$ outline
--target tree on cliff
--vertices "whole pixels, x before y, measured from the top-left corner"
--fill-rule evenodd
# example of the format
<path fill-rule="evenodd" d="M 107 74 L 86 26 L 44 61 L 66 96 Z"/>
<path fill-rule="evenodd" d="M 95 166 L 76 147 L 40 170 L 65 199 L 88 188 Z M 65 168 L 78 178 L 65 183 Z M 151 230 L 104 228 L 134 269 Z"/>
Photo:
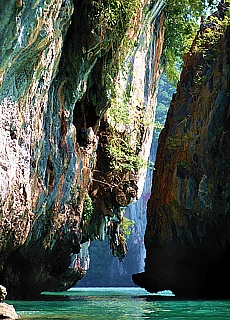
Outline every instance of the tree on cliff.
<path fill-rule="evenodd" d="M 166 0 L 165 10 L 164 8 L 165 16 L 164 24 L 165 26 L 165 35 L 163 53 L 162 61 L 164 66 L 165 72 L 167 76 L 170 81 L 177 81 L 179 77 L 178 67 L 177 69 L 176 66 L 178 62 L 181 63 L 183 54 L 187 52 L 191 45 L 197 31 L 199 27 L 198 24 L 201 16 L 207 11 L 213 8 L 217 4 L 218 0 L 185 0 L 181 1 L 175 0 Z"/>

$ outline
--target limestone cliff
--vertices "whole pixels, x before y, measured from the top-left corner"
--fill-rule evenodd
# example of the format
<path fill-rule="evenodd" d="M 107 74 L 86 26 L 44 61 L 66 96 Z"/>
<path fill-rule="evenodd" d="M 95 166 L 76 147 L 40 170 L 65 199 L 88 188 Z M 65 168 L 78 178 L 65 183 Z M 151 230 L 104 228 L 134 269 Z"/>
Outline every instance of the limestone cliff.
<path fill-rule="evenodd" d="M 229 48 L 230 36 L 229 17 L 223 18 L 227 11 L 226 5 L 221 2 L 217 11 L 209 19 L 202 21 L 200 29 L 190 51 L 185 57 L 184 66 L 176 93 L 172 99 L 165 126 L 160 136 L 151 197 L 148 203 L 147 228 L 145 236 L 146 254 L 145 272 L 133 276 L 134 282 L 152 292 L 168 289 L 172 290 L 178 297 L 212 298 L 229 297 L 229 291 L 230 279 L 229 275 L 230 235 L 230 114 L 229 87 L 230 71 L 229 66 L 230 52 Z"/>
<path fill-rule="evenodd" d="M 131 113 L 129 120 L 129 138 L 131 154 L 143 159 L 147 158 L 151 137 L 159 62 L 161 52 L 163 31 L 161 13 L 163 1 L 156 1 L 149 6 L 145 0 L 141 0 L 138 7 L 132 6 L 139 1 L 128 1 L 122 6 L 117 6 L 116 1 L 38 0 L 10 0 L 1 4 L 0 13 L 1 50 L 0 55 L 0 250 L 0 282 L 7 287 L 9 298 L 31 298 L 36 296 L 43 290 L 56 290 L 68 288 L 84 275 L 88 264 L 87 249 L 89 240 L 102 237 L 106 230 L 109 216 L 115 220 L 110 223 L 114 231 L 121 218 L 119 207 L 127 204 L 138 196 L 138 182 L 141 176 L 140 167 L 117 172 L 111 165 L 113 154 L 107 154 L 107 146 L 111 139 L 111 127 L 117 119 L 105 112 L 114 105 L 113 101 L 119 98 L 119 82 L 127 95 L 126 101 Z M 93 217 L 87 217 L 83 213 L 84 201 L 89 192 L 96 210 Z M 117 126 L 113 134 L 119 134 L 119 138 L 126 142 L 126 126 Z M 133 133 L 131 129 L 134 123 L 141 128 Z M 114 233 L 110 227 L 111 239 L 114 253 L 113 237 Z M 151 123 L 139 121 L 147 117 Z M 123 254 L 121 247 L 121 255 L 118 249 L 117 255 L 122 258 Z M 125 61 L 125 67 L 121 65 L 120 60 Z M 138 112 L 134 109 L 138 106 Z"/>

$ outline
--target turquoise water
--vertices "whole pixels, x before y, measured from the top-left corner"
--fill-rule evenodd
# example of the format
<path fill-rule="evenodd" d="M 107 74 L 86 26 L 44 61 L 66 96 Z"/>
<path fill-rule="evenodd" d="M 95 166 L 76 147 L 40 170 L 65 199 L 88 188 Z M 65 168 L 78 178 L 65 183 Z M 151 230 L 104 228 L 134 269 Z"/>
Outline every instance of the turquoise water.
<path fill-rule="evenodd" d="M 35 301 L 7 301 L 8 303 L 13 304 L 21 320 L 26 319 L 40 320 L 41 319 L 53 319 L 58 320 L 65 319 L 72 320 L 76 319 L 87 320 L 87 319 L 98 320 L 102 319 L 109 320 L 120 320 L 124 319 L 128 320 L 147 319 L 166 320 L 170 319 L 191 320 L 207 320 L 230 319 L 230 300 L 213 300 L 215 301 L 203 300 L 194 301 L 186 300 L 178 300 L 174 297 L 169 297 L 163 301 L 161 297 L 154 296 L 142 289 L 136 288 L 78 288 L 72 289 L 66 292 L 56 293 L 55 294 L 47 293 L 42 297 L 47 300 Z"/>

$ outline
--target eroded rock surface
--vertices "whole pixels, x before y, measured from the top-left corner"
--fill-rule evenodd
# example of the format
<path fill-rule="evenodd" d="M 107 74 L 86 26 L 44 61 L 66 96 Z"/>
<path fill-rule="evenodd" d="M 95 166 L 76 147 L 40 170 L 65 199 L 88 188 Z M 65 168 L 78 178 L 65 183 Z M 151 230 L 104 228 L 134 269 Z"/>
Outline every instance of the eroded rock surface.
<path fill-rule="evenodd" d="M 227 27 L 223 27 L 223 11 L 217 11 L 211 19 L 204 22 L 190 51 L 185 58 L 185 64 L 177 89 L 170 106 L 165 127 L 160 136 L 151 197 L 148 204 L 148 214 L 145 241 L 147 254 L 146 259 L 145 272 L 133 276 L 134 282 L 152 292 L 169 289 L 173 291 L 178 297 L 206 298 L 229 297 L 229 289 L 230 279 L 229 275 L 230 233 L 230 200 L 229 196 L 230 184 L 230 121 L 229 79 L 230 71 L 229 66 L 230 52 L 229 44 L 230 34 L 229 21 L 225 20 Z M 222 21 L 216 20 L 217 15 Z"/>
<path fill-rule="evenodd" d="M 112 29 L 113 20 L 108 19 L 109 5 L 108 1 L 74 1 L 70 0 L 44 1 L 17 1 L 11 0 L 2 4 L 0 14 L 1 21 L 0 86 L 0 236 L 0 280 L 8 288 L 9 298 L 30 298 L 38 296 L 42 290 L 59 290 L 68 288 L 84 275 L 88 266 L 87 246 L 89 241 L 106 233 L 106 216 L 119 215 L 118 206 L 125 205 L 136 196 L 140 176 L 138 170 L 132 173 L 134 177 L 134 186 L 115 188 L 116 193 L 104 189 L 98 191 L 96 180 L 111 184 L 108 178 L 109 167 L 105 167 L 106 174 L 102 178 L 94 175 L 97 158 L 99 167 L 103 165 L 97 152 L 104 127 L 100 127 L 102 117 L 105 125 L 109 121 L 105 113 L 110 106 L 112 92 L 119 76 L 119 66 L 115 73 L 117 65 L 117 52 L 124 50 L 124 55 L 129 54 L 129 77 L 123 78 L 123 86 L 135 87 L 137 91 L 128 102 L 131 110 L 139 98 L 144 101 L 143 110 L 148 111 L 154 120 L 154 106 L 156 95 L 156 78 L 150 76 L 146 81 L 146 73 L 158 76 L 158 68 L 162 45 L 163 34 L 161 12 L 163 1 L 157 1 L 151 6 L 147 5 L 147 1 L 142 1 L 132 22 L 133 29 L 127 30 L 129 37 L 135 40 L 135 49 L 129 51 L 124 48 L 118 22 Z M 90 229 L 82 217 L 84 201 L 93 180 L 95 184 L 91 190 L 92 202 L 98 202 L 98 196 L 103 197 L 100 212 L 95 211 L 95 221 L 91 220 Z M 151 139 L 152 120 L 138 135 L 138 140 L 142 145 L 132 146 L 137 154 L 147 157 Z M 106 197 L 109 197 L 108 205 L 104 206 Z M 130 174 L 127 170 L 124 175 L 130 179 Z"/>

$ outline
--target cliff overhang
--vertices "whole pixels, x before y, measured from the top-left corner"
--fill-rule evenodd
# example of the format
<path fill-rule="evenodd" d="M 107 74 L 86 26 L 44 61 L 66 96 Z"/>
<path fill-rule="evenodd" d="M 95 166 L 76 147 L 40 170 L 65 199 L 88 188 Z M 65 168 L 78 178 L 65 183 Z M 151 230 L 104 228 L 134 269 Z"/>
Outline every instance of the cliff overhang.
<path fill-rule="evenodd" d="M 131 140 L 138 138 L 140 145 L 133 143 L 131 147 L 136 158 L 141 157 L 146 159 L 150 147 L 151 131 L 156 95 L 156 88 L 163 35 L 161 11 L 164 1 L 156 1 L 152 7 L 148 6 L 146 1 L 128 1 L 118 11 L 114 1 L 84 1 L 61 0 L 45 2 L 19 1 L 11 1 L 1 5 L 1 14 L 0 93 L 0 128 L 2 138 L 0 142 L 0 210 L 1 220 L 0 237 L 1 263 L 0 282 L 5 285 L 11 298 L 29 298 L 37 296 L 43 290 L 62 290 L 70 287 L 85 274 L 88 267 L 88 243 L 95 238 L 102 238 L 106 235 L 109 219 L 115 231 L 121 218 L 120 206 L 126 206 L 138 196 L 139 168 L 116 172 L 111 165 L 112 154 L 108 157 L 108 148 L 104 144 L 104 137 L 111 137 L 109 133 L 113 125 L 108 111 L 111 107 L 120 81 L 124 84 L 124 91 L 133 96 L 126 100 L 129 110 L 135 110 L 138 99 L 145 102 L 138 107 L 144 111 L 136 118 L 151 114 L 151 122 L 144 125 L 138 119 L 129 118 L 131 128 L 137 120 L 141 130 L 133 135 Z M 90 194 L 95 213 L 90 217 L 83 212 L 86 205 L 85 200 Z M 114 132 L 125 142 L 127 138 L 123 125 Z M 122 259 L 124 246 L 119 250 L 112 250 Z M 121 69 L 120 54 L 126 63 L 125 68 Z M 131 10 L 138 3 L 137 10 Z M 133 87 L 140 88 L 134 93 Z M 132 46 L 126 46 L 132 40 Z M 149 77 L 146 82 L 146 71 Z M 137 75 L 141 67 L 142 73 Z"/>

